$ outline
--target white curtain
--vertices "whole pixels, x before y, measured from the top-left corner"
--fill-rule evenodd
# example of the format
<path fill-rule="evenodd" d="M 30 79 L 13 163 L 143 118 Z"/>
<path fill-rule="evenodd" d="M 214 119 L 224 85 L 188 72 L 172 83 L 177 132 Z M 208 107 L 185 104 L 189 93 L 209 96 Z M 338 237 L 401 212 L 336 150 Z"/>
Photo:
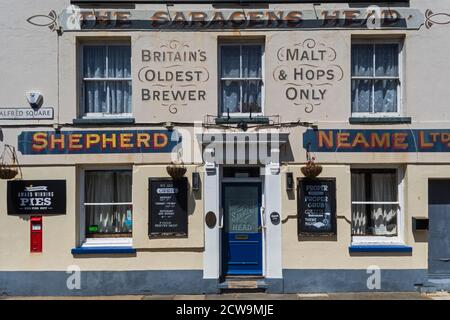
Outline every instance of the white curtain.
<path fill-rule="evenodd" d="M 371 217 L 373 224 L 373 231 L 374 235 L 380 235 L 389 236 L 397 234 L 397 218 L 398 204 L 383 204 L 381 205 L 373 205 L 371 211 Z M 397 182 L 396 175 L 392 173 L 377 173 L 372 175 L 372 181 L 371 185 L 372 189 L 372 197 L 375 202 L 397 202 Z"/>
<path fill-rule="evenodd" d="M 393 236 L 397 234 L 397 215 L 399 208 L 397 204 L 352 204 L 352 235 L 368 236 L 372 235 L 379 236 Z M 352 196 L 352 201 L 363 202 L 398 202 L 397 181 L 396 173 L 352 173 Z M 370 197 L 368 198 L 366 179 L 368 178 L 370 174 Z"/>
<path fill-rule="evenodd" d="M 362 44 L 352 45 L 352 77 L 359 77 L 370 78 L 377 77 L 399 77 L 398 44 Z M 397 112 L 397 95 L 398 79 L 387 79 L 383 80 L 367 79 L 352 79 L 352 112 Z"/>
<path fill-rule="evenodd" d="M 352 235 L 365 235 L 367 226 L 367 219 L 366 204 L 352 204 Z M 366 197 L 365 182 L 365 177 L 364 173 L 352 173 L 351 178 L 351 193 L 352 191 L 351 200 L 354 201 L 365 201 Z"/>
<path fill-rule="evenodd" d="M 131 77 L 131 50 L 130 46 L 84 46 L 83 55 L 85 86 L 85 113 L 105 113 L 110 114 L 131 113 L 131 80 L 101 80 L 101 78 L 108 78 L 123 79 Z"/>
<path fill-rule="evenodd" d="M 132 176 L 130 171 L 87 171 L 85 177 L 85 203 L 106 203 L 131 202 L 131 196 Z M 127 233 L 131 232 L 131 217 L 132 209 L 131 205 L 85 205 L 86 219 L 86 227 L 88 231 L 90 226 L 98 226 L 98 231 L 93 233 Z"/>

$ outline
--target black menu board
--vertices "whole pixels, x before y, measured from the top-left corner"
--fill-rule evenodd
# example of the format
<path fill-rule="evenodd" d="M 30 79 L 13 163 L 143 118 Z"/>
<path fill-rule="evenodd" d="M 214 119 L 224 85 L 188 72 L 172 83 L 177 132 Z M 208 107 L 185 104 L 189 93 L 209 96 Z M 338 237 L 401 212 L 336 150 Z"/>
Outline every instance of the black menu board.
<path fill-rule="evenodd" d="M 66 214 L 66 180 L 13 180 L 7 182 L 7 210 L 9 215 L 28 214 Z"/>
<path fill-rule="evenodd" d="M 186 178 L 174 180 L 169 178 L 149 178 L 149 237 L 186 237 L 188 220 L 187 213 L 187 201 L 188 183 Z"/>
<path fill-rule="evenodd" d="M 336 183 L 334 179 L 300 179 L 298 185 L 298 235 L 336 235 Z"/>

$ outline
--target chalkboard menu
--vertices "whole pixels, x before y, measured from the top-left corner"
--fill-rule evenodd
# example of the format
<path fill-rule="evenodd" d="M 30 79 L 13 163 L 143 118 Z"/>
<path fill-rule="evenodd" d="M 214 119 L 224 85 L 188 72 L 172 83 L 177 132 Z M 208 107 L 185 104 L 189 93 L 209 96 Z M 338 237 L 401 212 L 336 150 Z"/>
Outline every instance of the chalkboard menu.
<path fill-rule="evenodd" d="M 66 214 L 66 180 L 15 180 L 7 182 L 7 210 L 9 215 L 24 214 Z"/>
<path fill-rule="evenodd" d="M 336 183 L 334 179 L 301 179 L 298 184 L 298 235 L 336 235 Z"/>
<path fill-rule="evenodd" d="M 174 180 L 167 178 L 149 178 L 149 237 L 186 237 L 188 220 L 187 213 L 187 201 L 188 183 L 186 178 Z"/>

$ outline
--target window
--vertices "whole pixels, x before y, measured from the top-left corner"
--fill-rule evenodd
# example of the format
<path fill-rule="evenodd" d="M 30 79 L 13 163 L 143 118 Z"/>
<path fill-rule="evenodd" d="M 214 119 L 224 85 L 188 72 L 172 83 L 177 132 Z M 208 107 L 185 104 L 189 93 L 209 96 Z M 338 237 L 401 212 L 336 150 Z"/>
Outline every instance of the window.
<path fill-rule="evenodd" d="M 86 238 L 108 238 L 131 237 L 132 233 L 132 170 L 86 170 L 84 174 L 84 204 Z"/>
<path fill-rule="evenodd" d="M 400 46 L 399 42 L 384 42 L 375 41 L 368 43 L 352 43 L 352 78 L 351 82 L 352 92 L 352 114 L 366 116 L 398 116 L 400 105 Z"/>
<path fill-rule="evenodd" d="M 398 223 L 400 210 L 399 191 L 399 186 L 397 174 L 397 169 L 374 170 L 352 170 L 351 175 L 351 190 L 352 212 L 352 236 L 373 236 L 396 237 L 399 233 Z"/>
<path fill-rule="evenodd" d="M 221 110 L 222 114 L 235 114 L 239 115 L 248 114 L 262 113 L 262 90 L 263 84 L 262 73 L 263 75 L 262 67 L 263 47 L 261 44 L 251 43 L 244 44 L 240 43 L 223 43 L 220 47 L 220 70 Z"/>
<path fill-rule="evenodd" d="M 82 46 L 83 55 L 82 53 L 83 76 L 82 80 L 83 94 L 83 116 L 88 117 L 113 116 L 131 116 L 131 99 L 132 95 L 131 78 L 131 49 L 130 45 L 116 44 L 101 45 L 95 44 L 86 44 Z"/>

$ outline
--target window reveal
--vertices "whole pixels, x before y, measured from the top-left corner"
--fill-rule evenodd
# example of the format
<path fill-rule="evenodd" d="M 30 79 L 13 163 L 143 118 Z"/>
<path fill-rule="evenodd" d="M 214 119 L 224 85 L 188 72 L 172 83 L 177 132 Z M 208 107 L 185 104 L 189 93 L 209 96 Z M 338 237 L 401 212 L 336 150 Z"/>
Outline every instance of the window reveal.
<path fill-rule="evenodd" d="M 132 94 L 131 77 L 131 47 L 128 45 L 117 45 L 113 44 L 107 45 L 89 45 L 83 45 L 83 84 L 84 106 L 83 112 L 85 116 L 120 115 L 124 115 L 131 114 L 131 98 Z"/>
<path fill-rule="evenodd" d="M 398 230 L 397 222 L 400 206 L 398 192 L 398 183 L 396 170 L 352 170 L 351 177 L 352 219 L 352 236 L 397 236 Z"/>
<path fill-rule="evenodd" d="M 220 57 L 221 61 L 220 70 L 221 103 L 221 111 L 223 114 L 236 113 L 262 113 L 262 88 L 263 84 L 262 73 L 262 63 L 263 47 L 259 44 L 222 44 L 220 48 Z"/>
<path fill-rule="evenodd" d="M 131 237 L 132 231 L 132 172 L 128 170 L 119 170 L 113 171 L 98 170 L 94 171 L 85 171 L 85 200 L 84 204 L 86 223 L 86 237 Z"/>
<path fill-rule="evenodd" d="M 352 79 L 351 83 L 352 89 L 352 113 L 371 115 L 395 115 L 399 113 L 400 87 L 399 43 L 367 42 L 369 43 L 356 43 L 352 44 Z"/>

